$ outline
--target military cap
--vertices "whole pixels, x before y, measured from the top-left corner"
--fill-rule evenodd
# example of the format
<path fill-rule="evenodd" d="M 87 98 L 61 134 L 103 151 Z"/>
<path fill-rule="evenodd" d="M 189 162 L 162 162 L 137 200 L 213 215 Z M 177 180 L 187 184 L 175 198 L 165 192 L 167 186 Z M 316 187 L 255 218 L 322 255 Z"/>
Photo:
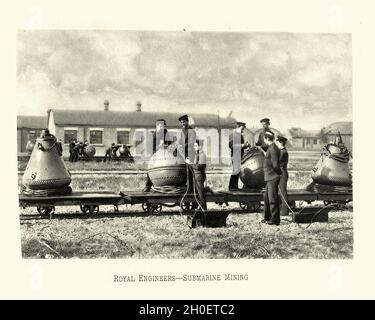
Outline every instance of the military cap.
<path fill-rule="evenodd" d="M 164 119 L 160 119 L 156 120 L 156 123 L 161 122 L 163 122 L 165 126 L 166 124 L 166 120 Z"/>
<path fill-rule="evenodd" d="M 264 134 L 269 137 L 274 137 L 274 133 L 270 131 L 265 131 L 265 133 Z"/>
<path fill-rule="evenodd" d="M 260 124 L 261 123 L 265 122 L 269 124 L 270 123 L 270 119 L 268 118 L 264 118 L 260 120 Z"/>
<path fill-rule="evenodd" d="M 236 124 L 237 126 L 241 126 L 246 127 L 246 123 L 244 122 L 237 121 Z"/>
<path fill-rule="evenodd" d="M 282 136 L 278 135 L 276 140 L 281 142 L 282 143 L 286 144 L 284 143 L 286 143 L 288 139 Z"/>
<path fill-rule="evenodd" d="M 178 117 L 178 121 L 180 121 L 180 122 L 184 120 L 187 121 L 189 121 L 188 115 L 184 114 L 186 115 L 184 115 L 179 118 Z"/>

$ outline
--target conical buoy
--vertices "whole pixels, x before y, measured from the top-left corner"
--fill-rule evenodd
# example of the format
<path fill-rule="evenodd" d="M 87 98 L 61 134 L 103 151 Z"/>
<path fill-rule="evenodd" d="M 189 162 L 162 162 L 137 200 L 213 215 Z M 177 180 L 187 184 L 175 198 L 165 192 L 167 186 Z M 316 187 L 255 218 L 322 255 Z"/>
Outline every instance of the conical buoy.
<path fill-rule="evenodd" d="M 245 187 L 252 189 L 257 189 L 265 187 L 264 175 L 264 171 L 263 166 L 265 157 L 262 151 L 255 148 L 251 148 L 248 152 L 244 154 L 241 162 L 240 173 L 240 178 Z"/>
<path fill-rule="evenodd" d="M 149 162 L 148 171 L 149 176 L 154 186 L 158 187 L 171 186 L 186 186 L 187 177 L 186 166 L 184 158 L 177 152 L 174 152 L 171 148 L 167 148 L 158 150 L 151 158 Z"/>
<path fill-rule="evenodd" d="M 41 132 L 41 136 L 36 139 L 35 145 L 23 176 L 23 184 L 28 192 L 43 193 L 42 190 L 48 193 L 59 192 L 63 192 L 62 193 L 71 191 L 70 187 L 68 187 L 71 182 L 71 176 L 67 169 L 63 160 L 61 143 L 57 142 L 56 137 L 48 132 L 50 131 L 46 129 Z"/>
<path fill-rule="evenodd" d="M 312 171 L 312 179 L 315 183 L 323 185 L 337 186 L 341 186 L 348 187 L 352 185 L 352 177 L 349 165 L 349 161 L 350 153 L 342 142 L 341 136 L 342 135 L 338 134 L 335 139 L 335 143 L 328 144 L 324 146 L 322 151 L 321 156 L 318 162 Z"/>

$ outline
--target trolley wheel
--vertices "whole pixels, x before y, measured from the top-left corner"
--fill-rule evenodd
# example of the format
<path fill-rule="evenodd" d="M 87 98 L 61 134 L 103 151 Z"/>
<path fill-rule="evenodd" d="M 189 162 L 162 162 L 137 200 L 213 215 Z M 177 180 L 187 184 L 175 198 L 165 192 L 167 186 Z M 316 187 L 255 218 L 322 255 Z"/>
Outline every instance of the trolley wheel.
<path fill-rule="evenodd" d="M 87 214 L 87 213 L 91 214 L 98 213 L 99 211 L 99 206 L 97 205 L 81 205 L 80 208 L 83 213 Z"/>
<path fill-rule="evenodd" d="M 99 206 L 97 205 L 91 205 L 87 206 L 89 207 L 88 211 L 90 214 L 94 214 L 99 212 Z"/>
<path fill-rule="evenodd" d="M 54 211 L 55 211 L 55 207 L 53 206 L 41 206 L 43 207 L 37 206 L 37 210 L 39 214 L 43 216 L 46 215 L 53 215 Z"/>
<path fill-rule="evenodd" d="M 245 202 L 239 202 L 239 205 L 242 210 L 246 210 L 247 208 L 247 203 Z"/>
<path fill-rule="evenodd" d="M 181 208 L 183 212 L 188 212 L 192 211 L 193 207 L 193 204 L 189 202 L 185 202 L 181 204 Z"/>
<path fill-rule="evenodd" d="M 162 211 L 162 204 L 153 204 L 143 203 L 142 206 L 142 210 L 143 208 L 144 212 L 151 213 L 158 213 Z"/>
<path fill-rule="evenodd" d="M 152 204 L 153 211 L 151 212 L 160 213 L 162 210 L 162 204 Z"/>
<path fill-rule="evenodd" d="M 243 210 L 256 211 L 260 209 L 261 207 L 261 202 L 257 201 L 252 201 L 248 202 L 240 202 L 239 204 L 241 209 Z"/>

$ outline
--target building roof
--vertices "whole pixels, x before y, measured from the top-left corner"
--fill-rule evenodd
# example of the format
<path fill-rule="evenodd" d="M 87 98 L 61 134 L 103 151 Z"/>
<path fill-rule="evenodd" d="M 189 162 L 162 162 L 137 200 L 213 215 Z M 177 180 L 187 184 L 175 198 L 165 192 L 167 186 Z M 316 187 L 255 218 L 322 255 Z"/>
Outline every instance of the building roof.
<path fill-rule="evenodd" d="M 154 127 L 156 120 L 161 118 L 165 119 L 167 123 L 167 127 L 179 127 L 180 125 L 178 119 L 183 113 L 156 112 L 118 111 L 106 111 L 100 110 L 96 111 L 88 110 L 72 110 L 52 109 L 54 121 L 56 125 L 79 125 L 102 126 L 131 127 Z M 212 114 L 188 114 L 193 118 L 195 126 L 208 127 L 233 127 L 236 121 L 233 117 L 219 118 L 218 115 Z"/>
<path fill-rule="evenodd" d="M 352 129 L 353 123 L 351 122 L 335 122 L 326 127 L 322 129 L 325 131 L 323 132 L 330 134 L 337 134 L 339 131 L 340 133 L 341 134 L 348 134 L 352 135 Z"/>
<path fill-rule="evenodd" d="M 288 130 L 292 138 L 318 138 L 320 134 L 320 130 L 306 130 L 299 128 L 292 128 Z"/>
<path fill-rule="evenodd" d="M 47 128 L 47 116 L 24 116 L 20 115 L 18 116 L 17 117 L 17 128 L 41 129 L 46 128 Z"/>

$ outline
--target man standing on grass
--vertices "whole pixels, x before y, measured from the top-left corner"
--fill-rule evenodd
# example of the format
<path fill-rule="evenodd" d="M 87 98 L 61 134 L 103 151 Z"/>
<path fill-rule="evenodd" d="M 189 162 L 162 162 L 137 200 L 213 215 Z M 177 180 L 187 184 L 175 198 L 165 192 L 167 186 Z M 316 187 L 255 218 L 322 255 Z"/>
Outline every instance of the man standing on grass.
<path fill-rule="evenodd" d="M 229 191 L 233 191 L 238 190 L 238 185 L 240 174 L 240 170 L 241 160 L 245 149 L 249 146 L 248 142 L 245 143 L 244 139 L 243 132 L 247 124 L 243 122 L 236 122 L 236 128 L 229 138 L 229 147 L 231 151 L 231 155 L 232 163 L 233 168 L 228 187 Z"/>
<path fill-rule="evenodd" d="M 69 144 L 69 155 L 70 153 L 69 160 L 71 162 L 73 162 L 74 156 L 74 155 L 75 139 L 72 139 Z"/>
<path fill-rule="evenodd" d="M 191 189 L 196 192 L 197 202 L 193 203 L 192 209 L 196 209 L 207 210 L 207 203 L 205 193 L 204 186 L 206 179 L 206 155 L 203 150 L 203 140 L 196 140 L 194 147 L 196 154 L 194 163 L 191 163 L 188 157 L 185 161 L 190 167 L 190 175 L 194 176 L 194 179 L 191 179 L 191 183 L 195 185 Z"/>
<path fill-rule="evenodd" d="M 264 195 L 264 219 L 261 221 L 270 225 L 276 225 L 276 226 L 280 224 L 280 211 L 278 191 L 281 173 L 279 160 L 280 156 L 280 151 L 278 147 L 274 144 L 275 137 L 272 132 L 266 131 L 264 134 L 264 141 L 267 146 L 267 149 L 264 162 L 264 178 L 266 185 Z"/>
<path fill-rule="evenodd" d="M 289 210 L 287 204 L 288 198 L 287 193 L 288 171 L 287 167 L 288 165 L 288 152 L 285 146 L 287 141 L 287 138 L 280 136 L 278 136 L 276 140 L 276 144 L 280 150 L 280 165 L 281 173 L 279 187 L 281 208 L 280 212 L 281 216 L 285 216 L 289 214 Z"/>

